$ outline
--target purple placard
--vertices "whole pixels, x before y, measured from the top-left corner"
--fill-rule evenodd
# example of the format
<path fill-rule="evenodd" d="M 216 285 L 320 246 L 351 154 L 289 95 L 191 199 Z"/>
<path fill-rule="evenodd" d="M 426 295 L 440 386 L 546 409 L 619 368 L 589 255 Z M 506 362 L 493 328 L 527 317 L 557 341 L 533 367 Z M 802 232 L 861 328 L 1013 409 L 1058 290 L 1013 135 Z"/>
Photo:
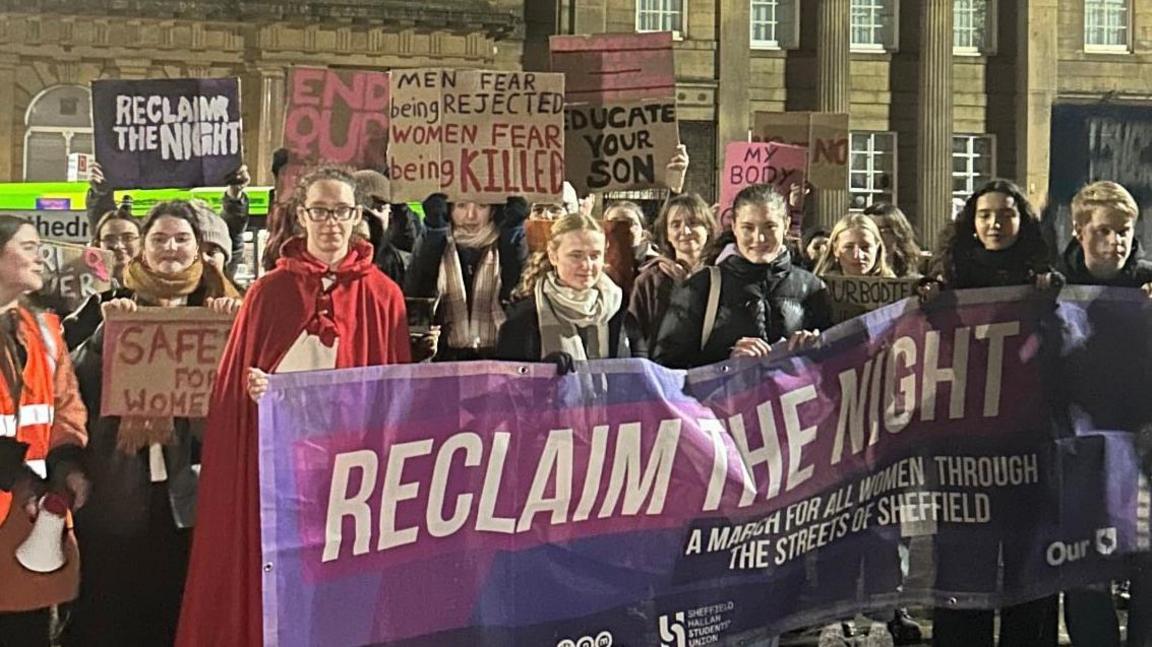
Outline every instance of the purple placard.
<path fill-rule="evenodd" d="M 71 210 L 71 199 L 67 198 L 36 198 L 36 211 L 66 211 Z"/>
<path fill-rule="evenodd" d="M 1143 347 L 1152 330 L 1146 299 L 1138 291 L 1067 289 L 1059 302 L 1031 290 L 1001 289 L 948 294 L 926 309 L 906 300 L 826 331 L 821 348 L 760 361 L 733 361 L 684 373 L 636 360 L 592 363 L 558 379 L 550 366 L 489 363 L 385 367 L 277 376 L 260 408 L 263 551 L 266 643 L 273 645 L 456 644 L 556 644 L 607 635 L 617 644 L 682 644 L 691 636 L 715 635 L 721 645 L 776 635 L 788 629 L 893 606 L 947 604 L 964 608 L 994 608 L 1122 574 L 1122 556 L 1148 547 L 1148 488 L 1139 471 L 1130 431 L 1148 417 L 1138 392 L 1152 371 L 1152 350 Z M 913 572 L 902 579 L 898 554 L 903 542 L 913 551 Z"/>

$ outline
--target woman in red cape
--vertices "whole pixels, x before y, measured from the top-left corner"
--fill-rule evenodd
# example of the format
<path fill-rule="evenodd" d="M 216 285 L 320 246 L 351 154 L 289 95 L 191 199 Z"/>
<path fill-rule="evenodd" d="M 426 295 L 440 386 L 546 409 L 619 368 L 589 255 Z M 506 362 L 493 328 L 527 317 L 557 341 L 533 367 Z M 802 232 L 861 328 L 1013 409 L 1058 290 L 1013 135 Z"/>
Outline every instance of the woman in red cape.
<path fill-rule="evenodd" d="M 266 387 L 268 373 L 406 363 L 411 359 L 404 299 L 400 289 L 374 266 L 372 246 L 352 236 L 361 217 L 352 176 L 337 169 L 318 169 L 300 182 L 297 218 L 306 235 L 289 240 L 282 249 L 276 269 L 256 282 L 248 293 L 225 350 L 215 388 L 205 436 L 197 523 L 177 642 L 182 647 L 262 646 L 262 589 L 258 457 L 258 415 L 255 401 Z"/>

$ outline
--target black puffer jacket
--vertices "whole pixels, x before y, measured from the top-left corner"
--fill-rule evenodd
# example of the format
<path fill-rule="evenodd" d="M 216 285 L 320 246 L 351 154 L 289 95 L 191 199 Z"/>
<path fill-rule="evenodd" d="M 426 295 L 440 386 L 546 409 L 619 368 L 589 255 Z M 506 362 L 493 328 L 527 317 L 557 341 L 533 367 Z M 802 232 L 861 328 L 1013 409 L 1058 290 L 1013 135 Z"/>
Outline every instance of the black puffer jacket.
<path fill-rule="evenodd" d="M 790 253 L 786 249 L 776 260 L 766 264 L 754 264 L 739 256 L 729 257 L 720 263 L 721 285 L 718 312 L 708 343 L 701 349 L 702 331 L 710 290 L 710 279 L 708 270 L 698 272 L 675 290 L 660 329 L 652 356 L 657 363 L 673 368 L 689 368 L 725 360 L 738 340 L 744 337 L 759 337 L 773 344 L 799 330 L 824 330 L 831 325 L 830 303 L 825 284 L 811 272 L 792 266 Z"/>
<path fill-rule="evenodd" d="M 1139 288 L 1152 282 L 1152 262 L 1139 257 L 1142 251 L 1138 239 L 1134 240 L 1132 250 L 1120 273 L 1110 279 L 1099 279 L 1093 276 L 1086 267 L 1083 248 L 1075 237 L 1066 248 L 1062 257 L 1061 271 L 1069 284 Z"/>
<path fill-rule="evenodd" d="M 1028 285 L 1033 283 L 1037 275 L 1051 273 L 1055 270 L 1048 263 L 1046 258 L 1028 254 L 1022 245 L 1018 244 L 1006 250 L 992 251 L 979 247 L 965 250 L 955 257 L 951 266 L 943 277 L 946 288 L 952 290 Z"/>

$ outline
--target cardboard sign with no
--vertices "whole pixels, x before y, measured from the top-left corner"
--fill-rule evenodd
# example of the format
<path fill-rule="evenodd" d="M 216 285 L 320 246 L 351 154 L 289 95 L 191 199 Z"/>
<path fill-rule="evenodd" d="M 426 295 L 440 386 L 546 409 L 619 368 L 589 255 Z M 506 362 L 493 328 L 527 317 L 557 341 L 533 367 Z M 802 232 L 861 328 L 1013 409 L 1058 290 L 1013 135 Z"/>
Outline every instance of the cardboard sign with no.
<path fill-rule="evenodd" d="M 564 75 L 528 72 L 473 70 L 417 69 L 395 71 L 391 79 L 391 137 L 389 151 L 389 165 L 394 201 L 419 201 L 436 192 L 446 193 L 451 201 L 471 201 L 492 204 L 505 202 L 512 195 L 522 196 L 529 202 L 557 202 L 562 195 L 564 176 Z"/>
<path fill-rule="evenodd" d="M 755 112 L 752 141 L 782 143 L 808 147 L 809 156 L 808 179 L 815 188 L 833 190 L 846 190 L 848 186 L 849 160 L 850 154 L 849 117 L 846 113 L 785 112 L 781 113 Z"/>
<path fill-rule="evenodd" d="M 178 308 L 142 308 L 135 313 L 110 312 L 106 318 L 103 354 L 103 388 L 100 414 L 104 416 L 148 416 L 202 418 L 208 415 L 210 397 L 220 361 L 233 324 L 233 316 L 216 313 L 206 308 L 182 307 Z"/>

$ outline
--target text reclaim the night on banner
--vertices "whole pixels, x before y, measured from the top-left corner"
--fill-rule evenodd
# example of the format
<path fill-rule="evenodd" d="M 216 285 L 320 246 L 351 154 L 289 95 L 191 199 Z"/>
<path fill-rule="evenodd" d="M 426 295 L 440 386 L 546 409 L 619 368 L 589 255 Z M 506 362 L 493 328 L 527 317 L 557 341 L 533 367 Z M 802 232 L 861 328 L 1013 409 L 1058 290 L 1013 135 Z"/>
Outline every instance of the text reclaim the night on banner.
<path fill-rule="evenodd" d="M 1141 292 L 1074 287 L 1056 298 L 1024 287 L 948 293 L 926 308 L 906 299 L 828 330 L 818 348 L 759 361 L 738 360 L 681 373 L 633 359 L 589 363 L 560 378 L 548 364 L 442 364 L 275 376 L 260 410 L 265 636 L 272 645 L 398 644 L 420 638 L 451 644 L 556 644 L 558 637 L 611 635 L 617 644 L 687 644 L 676 637 L 713 635 L 716 644 L 742 644 L 871 609 L 908 605 L 996 608 L 1121 575 L 1128 554 L 1149 549 L 1149 493 L 1130 432 L 1152 416 L 1141 391 L 1152 372 L 1152 349 L 1132 342 L 1152 333 L 1152 315 Z M 906 544 L 913 554 L 911 575 L 901 576 L 900 552 Z"/>

